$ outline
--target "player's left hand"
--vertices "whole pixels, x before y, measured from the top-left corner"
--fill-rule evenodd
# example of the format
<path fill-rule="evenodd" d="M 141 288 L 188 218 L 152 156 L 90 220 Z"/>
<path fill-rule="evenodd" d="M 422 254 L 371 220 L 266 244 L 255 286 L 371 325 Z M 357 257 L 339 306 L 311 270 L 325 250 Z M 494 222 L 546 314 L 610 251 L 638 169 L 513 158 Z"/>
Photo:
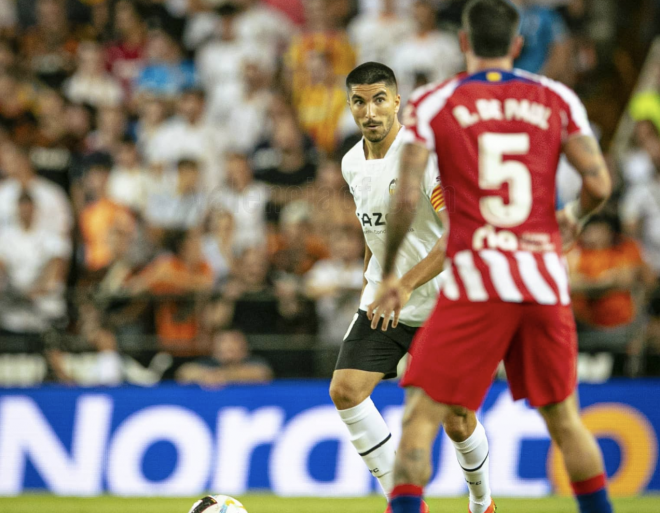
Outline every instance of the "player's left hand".
<path fill-rule="evenodd" d="M 393 275 L 384 278 L 377 291 L 375 299 L 369 306 L 366 314 L 371 321 L 371 328 L 376 329 L 381 318 L 383 319 L 381 327 L 381 331 L 387 331 L 391 321 L 392 328 L 396 328 L 398 324 L 400 312 L 402 308 L 407 302 L 410 297 L 412 291 L 402 283 L 400 279 Z"/>
<path fill-rule="evenodd" d="M 562 240 L 562 248 L 564 252 L 568 252 L 575 244 L 581 230 L 580 222 L 579 223 L 563 209 L 557 212 L 556 216 Z"/>

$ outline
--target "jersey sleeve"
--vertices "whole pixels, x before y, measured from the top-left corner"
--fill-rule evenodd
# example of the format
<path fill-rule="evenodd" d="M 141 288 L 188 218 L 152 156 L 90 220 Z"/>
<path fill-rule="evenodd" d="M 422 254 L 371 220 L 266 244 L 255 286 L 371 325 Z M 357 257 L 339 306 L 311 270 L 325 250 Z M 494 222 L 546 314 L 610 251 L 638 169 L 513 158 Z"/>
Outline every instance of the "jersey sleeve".
<path fill-rule="evenodd" d="M 586 109 L 576 93 L 564 85 L 553 81 L 551 87 L 559 96 L 563 103 L 561 112 L 562 118 L 563 140 L 565 141 L 574 136 L 594 136 L 593 132 L 590 125 Z"/>
<path fill-rule="evenodd" d="M 428 197 L 435 211 L 438 212 L 445 208 L 445 202 L 436 160 L 436 156 L 432 153 L 425 173 L 423 186 L 425 195 Z"/>
<path fill-rule="evenodd" d="M 430 125 L 430 119 L 426 120 L 421 111 L 422 117 L 420 117 L 420 100 L 416 99 L 417 92 L 415 92 L 403 111 L 402 120 L 404 125 L 407 129 L 403 137 L 404 143 L 408 143 L 419 144 L 425 147 L 430 151 L 435 151 L 434 133 Z"/>

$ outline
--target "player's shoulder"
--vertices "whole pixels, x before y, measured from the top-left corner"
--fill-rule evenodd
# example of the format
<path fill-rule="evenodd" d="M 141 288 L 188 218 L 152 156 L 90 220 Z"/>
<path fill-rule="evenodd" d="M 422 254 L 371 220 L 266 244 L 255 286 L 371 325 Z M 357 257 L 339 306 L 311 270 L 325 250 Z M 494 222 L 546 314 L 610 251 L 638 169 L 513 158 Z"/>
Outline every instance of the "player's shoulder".
<path fill-rule="evenodd" d="M 515 68 L 512 73 L 517 77 L 522 80 L 535 85 L 548 91 L 553 94 L 566 103 L 570 105 L 576 103 L 581 103 L 577 95 L 571 88 L 560 82 L 543 75 L 536 74 Z"/>
<path fill-rule="evenodd" d="M 341 169 L 345 180 L 349 181 L 353 173 L 357 170 L 361 163 L 365 161 L 364 154 L 363 139 L 360 139 L 343 157 L 341 161 Z"/>
<path fill-rule="evenodd" d="M 452 92 L 457 87 L 461 80 L 466 74 L 462 73 L 447 79 L 429 83 L 414 90 L 410 98 L 409 103 L 418 106 L 430 97 L 445 93 L 446 94 Z"/>

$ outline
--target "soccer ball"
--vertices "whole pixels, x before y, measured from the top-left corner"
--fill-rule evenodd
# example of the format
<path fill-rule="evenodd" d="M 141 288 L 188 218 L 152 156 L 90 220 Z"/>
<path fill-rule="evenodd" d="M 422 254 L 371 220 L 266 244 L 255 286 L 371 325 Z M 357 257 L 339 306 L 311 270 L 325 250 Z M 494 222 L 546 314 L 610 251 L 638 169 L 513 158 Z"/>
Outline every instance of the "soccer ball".
<path fill-rule="evenodd" d="M 223 495 L 209 495 L 201 499 L 194 503 L 189 513 L 247 513 L 247 511 L 243 505 L 237 500 L 231 497 Z"/>

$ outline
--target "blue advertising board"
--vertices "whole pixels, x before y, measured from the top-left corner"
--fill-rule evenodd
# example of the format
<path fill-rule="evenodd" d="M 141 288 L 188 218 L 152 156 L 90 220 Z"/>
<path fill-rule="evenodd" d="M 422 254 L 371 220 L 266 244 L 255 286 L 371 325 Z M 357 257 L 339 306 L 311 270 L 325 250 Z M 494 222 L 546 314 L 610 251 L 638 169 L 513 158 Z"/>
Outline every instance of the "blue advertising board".
<path fill-rule="evenodd" d="M 33 490 L 45 490 L 55 494 L 88 496 L 106 493 L 128 496 L 168 496 L 197 495 L 205 491 L 235 495 L 255 490 L 265 490 L 285 496 L 359 496 L 378 491 L 375 482 L 349 442 L 346 431 L 328 397 L 326 381 L 289 381 L 260 386 L 235 386 L 217 390 L 167 385 L 150 388 L 127 387 L 86 389 L 49 386 L 32 389 L 0 390 L 0 495 L 13 495 Z M 586 423 L 596 433 L 603 449 L 613 495 L 630 495 L 660 489 L 657 443 L 660 430 L 660 381 L 624 381 L 598 385 L 580 385 L 580 398 Z M 504 383 L 495 383 L 480 414 L 490 441 L 492 490 L 498 496 L 536 496 L 568 492 L 568 483 L 540 416 L 522 402 L 513 402 Z M 429 496 L 464 495 L 466 488 L 452 448 L 442 433 L 433 451 L 434 473 L 427 490 Z M 372 396 L 397 438 L 400 434 L 403 393 L 394 384 L 382 384 Z"/>

